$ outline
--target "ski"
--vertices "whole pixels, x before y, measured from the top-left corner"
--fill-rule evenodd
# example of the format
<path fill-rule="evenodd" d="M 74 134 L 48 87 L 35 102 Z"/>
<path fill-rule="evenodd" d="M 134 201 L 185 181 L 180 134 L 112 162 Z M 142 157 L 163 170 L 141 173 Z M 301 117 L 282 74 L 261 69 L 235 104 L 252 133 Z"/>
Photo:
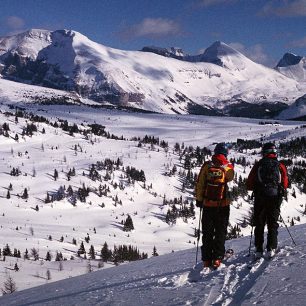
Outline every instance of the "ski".
<path fill-rule="evenodd" d="M 197 282 L 201 277 L 203 275 L 209 274 L 209 273 L 217 270 L 220 268 L 224 267 L 224 262 L 225 262 L 234 255 L 234 250 L 232 249 L 227 249 L 224 255 L 224 258 L 220 266 L 218 267 L 212 267 L 214 266 L 208 267 L 204 267 L 202 262 L 197 263 L 191 270 L 188 275 L 188 278 L 189 282 Z"/>
<path fill-rule="evenodd" d="M 264 260 L 264 257 L 259 257 L 261 258 L 255 258 L 250 261 L 247 266 L 250 270 L 254 268 L 255 267 L 259 266 Z"/>
<path fill-rule="evenodd" d="M 266 260 L 267 261 L 273 260 L 277 255 L 277 251 L 276 253 L 272 255 L 274 256 L 270 256 L 267 254 L 260 256 L 262 257 L 256 258 L 255 257 L 249 262 L 248 267 L 251 270 L 253 267 L 258 266 L 263 262 Z"/>

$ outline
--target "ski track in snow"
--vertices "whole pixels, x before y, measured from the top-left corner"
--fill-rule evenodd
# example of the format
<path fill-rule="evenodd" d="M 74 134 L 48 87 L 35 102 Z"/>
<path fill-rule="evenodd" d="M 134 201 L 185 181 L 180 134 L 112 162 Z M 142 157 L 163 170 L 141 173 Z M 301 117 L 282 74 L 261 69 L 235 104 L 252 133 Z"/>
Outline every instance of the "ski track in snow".
<path fill-rule="evenodd" d="M 251 259 L 247 257 L 248 237 L 234 240 L 230 242 L 236 253 L 224 262 L 220 268 L 211 272 L 196 270 L 200 275 L 198 282 L 189 282 L 188 277 L 195 249 L 192 249 L 104 270 L 40 287 L 22 291 L 8 296 L 4 296 L 0 301 L 1 305 L 21 305 L 25 306 L 36 305 L 117 305 L 165 305 L 170 306 L 193 305 L 212 305 L 225 306 L 258 304 L 263 305 L 304 305 L 300 303 L 305 297 L 304 288 L 305 276 L 301 275 L 296 279 L 293 273 L 304 268 L 304 263 L 301 259 L 306 258 L 305 249 L 305 225 L 296 227 L 292 231 L 296 238 L 299 234 L 302 238 L 298 242 L 298 247 L 289 246 L 285 230 L 280 230 L 280 250 L 276 256 L 270 260 L 262 258 L 249 270 L 248 265 Z M 279 303 L 273 301 L 279 296 Z M 295 269 L 291 274 L 290 269 Z"/>
<path fill-rule="evenodd" d="M 65 233 L 70 239 L 75 236 L 82 240 L 90 227 L 97 226 L 98 235 L 90 234 L 96 246 L 106 241 L 139 244 L 142 250 L 150 252 L 155 242 L 160 255 L 175 250 L 172 254 L 91 273 L 81 277 L 71 278 L 59 283 L 50 283 L 44 287 L 34 288 L 0 298 L 0 305 L 151 305 L 223 305 L 250 305 L 256 303 L 263 305 L 278 305 L 271 301 L 271 297 L 280 296 L 279 301 L 283 302 L 284 294 L 292 296 L 296 305 L 305 298 L 303 280 L 295 279 L 296 275 L 302 273 L 305 256 L 305 227 L 290 227 L 299 241 L 297 249 L 290 247 L 291 241 L 286 231 L 282 229 L 280 235 L 281 249 L 276 258 L 270 261 L 263 260 L 250 271 L 247 267 L 250 259 L 246 257 L 250 238 L 227 241 L 227 247 L 235 250 L 234 256 L 228 259 L 219 270 L 208 273 L 204 271 L 198 273 L 198 281 L 193 283 L 188 280 L 190 269 L 193 265 L 195 249 L 177 251 L 193 246 L 188 242 L 193 233 L 192 228 L 198 224 L 194 219 L 189 224 L 181 222 L 170 227 L 160 220 L 162 197 L 156 199 L 137 184 L 129 189 L 129 194 L 122 193 L 125 206 L 115 208 L 107 202 L 107 213 L 100 214 L 101 208 L 97 205 L 71 207 L 69 203 L 55 203 L 53 207 L 41 204 L 39 213 L 30 208 L 35 202 L 25 202 L 14 195 L 13 199 L 5 200 L 6 189 L 2 190 L 3 201 L 0 212 L 5 214 L 1 226 L 1 237 L 3 245 L 8 239 L 24 250 L 30 240 L 37 239 L 43 255 L 45 244 L 52 250 L 59 249 L 69 254 L 75 250 L 67 238 L 64 243 L 58 243 L 58 238 Z M 127 165 L 134 165 L 145 170 L 149 182 L 153 182 L 157 191 L 163 194 L 162 190 L 174 196 L 178 194 L 180 182 L 177 178 L 163 176 L 164 163 L 178 164 L 178 156 L 171 152 L 153 151 L 137 148 L 137 143 L 101 139 L 94 145 L 90 145 L 79 135 L 71 137 L 60 131 L 57 135 L 55 128 L 40 124 L 46 128 L 46 135 L 37 134 L 25 141 L 16 142 L 12 139 L 2 138 L 2 154 L 9 165 L 2 164 L 2 171 L 9 171 L 8 165 L 19 166 L 25 163 L 24 172 L 30 174 L 32 165 L 36 167 L 38 176 L 10 177 L 14 185 L 14 193 L 19 192 L 26 186 L 30 187 L 31 196 L 43 198 L 47 190 L 57 190 L 58 184 L 68 184 L 63 172 L 58 183 L 48 177 L 55 168 L 67 170 L 75 164 L 78 172 L 94 161 L 107 157 L 116 158 L 120 156 Z M 306 135 L 299 122 L 284 122 L 277 126 L 264 126 L 257 124 L 260 120 L 187 116 L 183 117 L 126 113 L 114 111 L 97 112 L 89 109 L 61 106 L 33 106 L 32 110 L 49 118 L 57 116 L 79 124 L 85 121 L 102 123 L 111 132 L 125 137 L 151 135 L 159 136 L 173 145 L 178 139 L 186 144 L 211 146 L 218 133 L 219 140 L 235 141 L 238 137 L 250 139 L 262 136 L 281 139 Z M 19 278 L 18 290 L 45 283 L 44 277 L 35 277 L 35 272 L 46 267 L 31 261 L 27 262 L 19 260 L 18 265 L 25 270 L 26 266 L 30 274 L 20 271 L 12 276 Z M 297 193 L 297 198 L 289 197 L 289 201 L 282 205 L 285 218 L 301 216 L 301 223 L 306 220 L 302 212 L 301 204 L 305 203 L 305 195 Z M 115 215 L 121 216 L 122 211 L 133 213 L 137 207 L 139 214 L 134 219 L 137 229 L 127 237 L 117 226 Z M 74 276 L 85 272 L 85 265 L 77 260 L 69 261 L 64 262 L 66 272 L 61 277 L 70 277 L 70 269 L 74 269 Z M 234 202 L 231 208 L 231 221 L 238 222 L 249 207 L 249 203 L 239 210 Z M 10 123 L 12 131 L 19 133 L 26 120 L 20 118 L 18 124 Z M 52 271 L 53 282 L 58 280 L 54 261 L 47 265 Z M 70 149 L 77 143 L 85 147 L 87 152 L 74 152 Z M 9 258 L 0 265 L 5 269 L 11 269 L 13 257 Z M 24 224 L 34 225 L 36 236 L 32 238 Z M 31 156 L 30 163 L 25 155 L 19 156 L 15 153 L 27 151 Z M 237 164 L 236 171 L 244 177 L 243 168 Z M 45 238 L 51 232 L 55 238 L 52 243 Z M 80 227 L 78 234 L 71 230 L 76 223 Z M 80 183 L 78 176 L 71 180 L 77 187 Z M 58 152 L 49 148 L 60 144 Z M 136 203 L 129 201 L 131 195 L 135 195 Z M 22 229 L 16 231 L 14 226 L 22 224 Z M 48 183 L 43 191 L 39 184 Z M 243 234 L 249 233 L 249 228 L 243 228 Z M 43 154 L 41 148 L 43 141 L 46 145 Z M 60 160 L 66 155 L 69 163 Z M 235 151 L 236 157 L 246 156 Z M 93 204 L 99 203 L 96 198 L 92 197 Z M 1 271 L 1 279 L 5 279 L 5 272 Z M 116 238 L 109 236 L 108 232 L 116 234 Z M 9 152 L 10 147 L 14 149 L 15 155 Z M 7 186 L 5 175 L 2 185 Z M 252 155 L 250 161 L 257 157 Z"/>
<path fill-rule="evenodd" d="M 246 252 L 241 252 L 228 260 L 218 270 L 209 272 L 198 271 L 200 275 L 199 279 L 195 282 L 210 288 L 208 293 L 205 293 L 204 306 L 212 305 L 221 306 L 230 306 L 241 305 L 243 302 L 251 297 L 260 301 L 260 297 L 265 293 L 267 286 L 267 280 L 259 292 L 252 292 L 252 288 L 256 282 L 256 280 L 271 271 L 273 271 L 273 266 L 282 265 L 287 266 L 286 258 L 288 258 L 294 254 L 299 254 L 302 259 L 306 257 L 306 254 L 294 249 L 289 246 L 284 246 L 274 259 L 261 258 L 258 262 L 254 263 L 251 269 L 248 267 L 251 257 L 246 257 Z M 194 285 L 194 283 L 190 283 L 188 279 L 188 273 L 184 273 L 184 274 L 170 278 L 164 277 L 158 281 L 159 286 L 167 288 L 174 288 Z M 191 305 L 196 305 L 198 301 L 194 300 Z M 285 288 L 290 289 L 291 285 Z"/>

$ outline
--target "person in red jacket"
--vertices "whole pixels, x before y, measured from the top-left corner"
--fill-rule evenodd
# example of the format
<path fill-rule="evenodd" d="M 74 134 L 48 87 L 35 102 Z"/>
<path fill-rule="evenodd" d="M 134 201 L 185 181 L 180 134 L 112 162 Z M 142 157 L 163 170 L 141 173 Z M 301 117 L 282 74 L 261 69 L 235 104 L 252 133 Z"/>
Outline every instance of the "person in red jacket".
<path fill-rule="evenodd" d="M 263 254 L 264 232 L 264 228 L 267 223 L 268 230 L 266 248 L 269 257 L 273 257 L 277 248 L 278 222 L 282 200 L 288 186 L 288 180 L 287 171 L 285 165 L 277 160 L 277 150 L 274 143 L 265 143 L 262 148 L 262 152 L 263 158 L 253 166 L 247 180 L 247 189 L 253 191 L 255 199 L 254 204 L 253 224 L 255 227 L 255 246 L 256 248 L 255 257 L 260 258 Z"/>

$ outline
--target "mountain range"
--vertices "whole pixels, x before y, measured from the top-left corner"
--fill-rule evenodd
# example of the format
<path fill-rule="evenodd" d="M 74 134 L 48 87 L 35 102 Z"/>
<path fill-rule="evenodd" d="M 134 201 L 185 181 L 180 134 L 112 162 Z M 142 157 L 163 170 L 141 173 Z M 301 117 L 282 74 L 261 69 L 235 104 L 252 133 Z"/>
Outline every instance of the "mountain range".
<path fill-rule="evenodd" d="M 7 80 L 56 89 L 70 93 L 71 99 L 80 102 L 93 101 L 99 104 L 134 108 L 156 112 L 165 113 L 245 116 L 250 117 L 275 117 L 288 118 L 294 113 L 295 118 L 305 115 L 304 107 L 297 106 L 295 102 L 306 94 L 306 58 L 287 52 L 274 69 L 256 63 L 225 43 L 218 41 L 214 43 L 200 55 L 189 55 L 179 48 L 169 48 L 145 47 L 140 51 L 127 51 L 111 48 L 92 41 L 80 33 L 70 30 L 62 30 L 52 31 L 33 29 L 20 34 L 0 38 L 0 77 Z"/>

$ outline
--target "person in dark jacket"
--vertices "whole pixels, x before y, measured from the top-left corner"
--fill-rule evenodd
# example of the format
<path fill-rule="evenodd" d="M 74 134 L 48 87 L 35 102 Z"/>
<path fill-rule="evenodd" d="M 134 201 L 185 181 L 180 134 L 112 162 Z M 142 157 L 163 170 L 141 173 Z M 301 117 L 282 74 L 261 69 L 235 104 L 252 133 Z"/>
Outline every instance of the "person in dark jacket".
<path fill-rule="evenodd" d="M 220 265 L 224 256 L 225 250 L 225 242 L 229 218 L 230 206 L 229 208 L 230 200 L 228 196 L 227 183 L 234 179 L 234 169 L 232 164 L 226 159 L 229 152 L 229 145 L 222 143 L 218 143 L 214 150 L 214 154 L 211 161 L 204 163 L 198 176 L 195 193 L 196 193 L 196 206 L 203 209 L 202 226 L 202 240 L 203 244 L 201 248 L 204 267 L 211 267 L 218 268 Z"/>
<path fill-rule="evenodd" d="M 252 221 L 255 227 L 255 249 L 256 247 L 255 257 L 260 258 L 263 254 L 264 234 L 264 230 L 266 223 L 268 229 L 266 249 L 269 257 L 273 257 L 277 248 L 278 225 L 278 221 L 282 199 L 288 187 L 288 180 L 287 171 L 285 165 L 277 160 L 277 150 L 274 143 L 265 143 L 262 148 L 262 159 L 253 166 L 247 180 L 247 189 L 254 191 L 254 212 Z"/>

